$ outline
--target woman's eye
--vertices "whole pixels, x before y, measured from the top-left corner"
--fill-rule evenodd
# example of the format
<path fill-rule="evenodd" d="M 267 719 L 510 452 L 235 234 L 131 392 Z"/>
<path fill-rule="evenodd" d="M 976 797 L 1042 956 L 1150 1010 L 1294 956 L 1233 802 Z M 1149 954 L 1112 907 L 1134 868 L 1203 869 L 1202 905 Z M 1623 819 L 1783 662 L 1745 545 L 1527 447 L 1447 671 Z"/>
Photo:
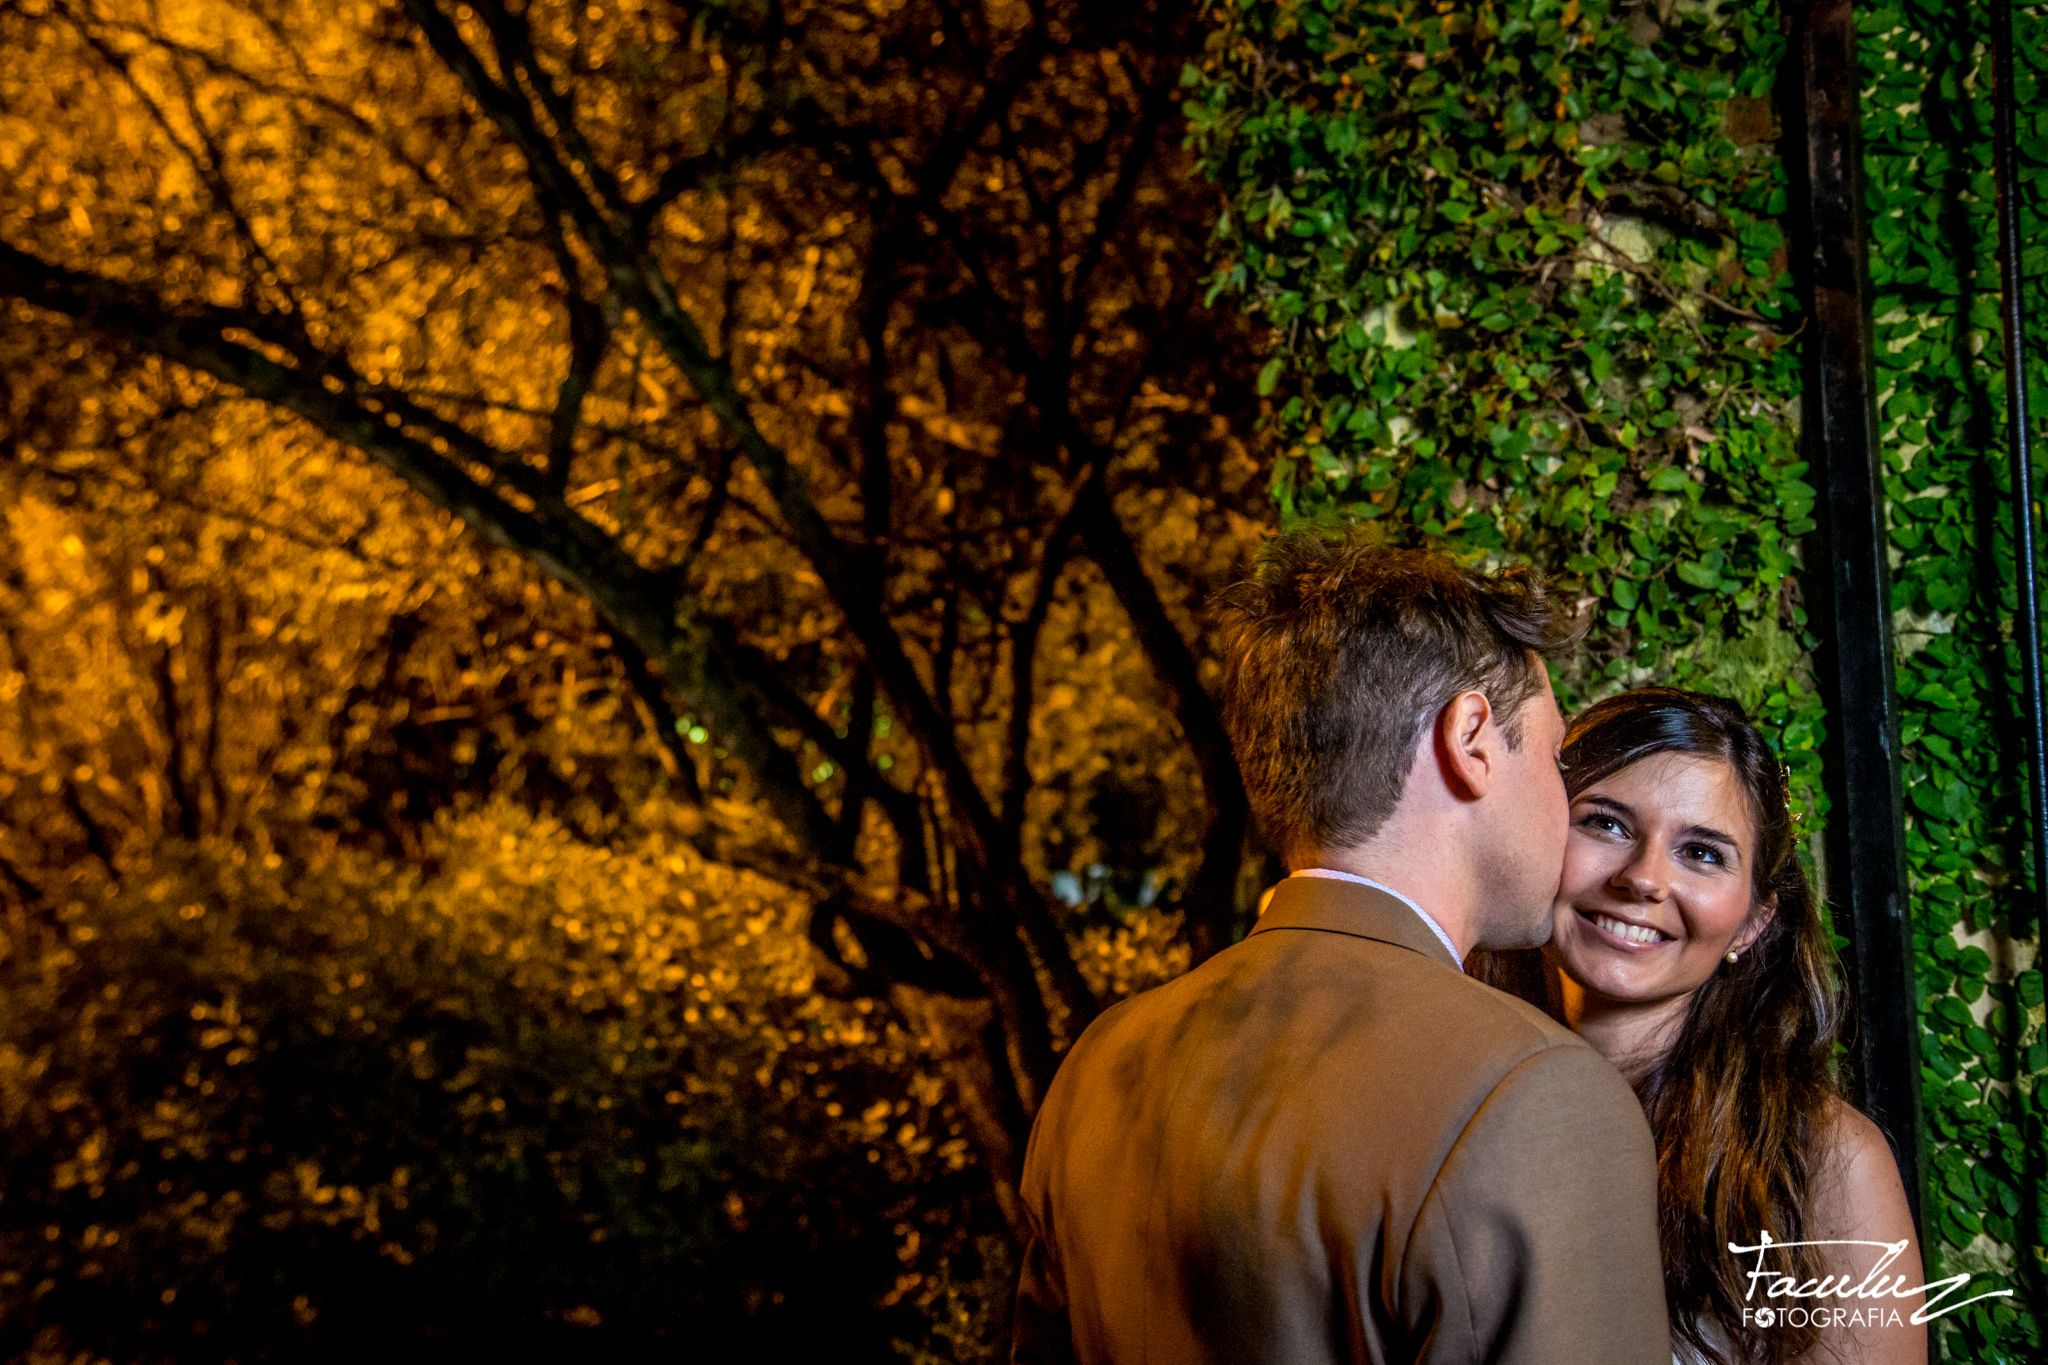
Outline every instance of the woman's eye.
<path fill-rule="evenodd" d="M 1612 816 L 1596 812 L 1588 815 L 1580 821 L 1581 827 L 1600 832 L 1619 835 L 1627 833 L 1620 822 Z"/>
<path fill-rule="evenodd" d="M 1720 865 L 1725 861 L 1720 850 L 1709 845 L 1697 844 L 1689 844 L 1682 850 L 1682 854 L 1686 859 L 1707 865 Z"/>

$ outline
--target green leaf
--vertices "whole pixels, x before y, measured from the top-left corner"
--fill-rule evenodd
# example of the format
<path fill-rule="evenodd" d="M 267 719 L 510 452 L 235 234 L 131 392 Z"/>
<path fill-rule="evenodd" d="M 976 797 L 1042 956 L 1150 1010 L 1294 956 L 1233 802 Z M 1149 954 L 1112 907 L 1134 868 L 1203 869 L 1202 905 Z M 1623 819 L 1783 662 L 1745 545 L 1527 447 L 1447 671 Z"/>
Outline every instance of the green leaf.
<path fill-rule="evenodd" d="M 1611 377 L 1613 372 L 1613 356 L 1607 348 L 1596 343 L 1588 343 L 1584 350 L 1588 356 L 1591 376 L 1596 383 L 1603 383 Z"/>
<path fill-rule="evenodd" d="M 2038 970 L 2030 969 L 2019 974 L 2017 981 L 2018 994 L 2022 1004 L 2029 1009 L 2038 1008 L 2044 1004 L 2044 998 L 2048 998 L 2048 992 L 2044 992 L 2044 975 Z"/>
<path fill-rule="evenodd" d="M 1952 996 L 1944 996 L 1934 1002 L 1933 1012 L 1958 1029 L 1974 1026 L 1974 1018 L 1965 1004 Z"/>

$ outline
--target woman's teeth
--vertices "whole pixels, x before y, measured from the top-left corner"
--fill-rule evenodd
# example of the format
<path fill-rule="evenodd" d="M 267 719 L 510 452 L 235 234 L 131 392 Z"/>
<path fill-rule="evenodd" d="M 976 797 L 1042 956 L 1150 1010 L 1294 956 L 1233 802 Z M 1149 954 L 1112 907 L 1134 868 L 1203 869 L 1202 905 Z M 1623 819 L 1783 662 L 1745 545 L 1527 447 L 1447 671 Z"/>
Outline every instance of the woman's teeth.
<path fill-rule="evenodd" d="M 1595 924 L 1611 934 L 1629 941 L 1647 944 L 1664 941 L 1668 936 L 1650 927 L 1632 925 L 1608 916 L 1595 914 L 1592 918 Z"/>

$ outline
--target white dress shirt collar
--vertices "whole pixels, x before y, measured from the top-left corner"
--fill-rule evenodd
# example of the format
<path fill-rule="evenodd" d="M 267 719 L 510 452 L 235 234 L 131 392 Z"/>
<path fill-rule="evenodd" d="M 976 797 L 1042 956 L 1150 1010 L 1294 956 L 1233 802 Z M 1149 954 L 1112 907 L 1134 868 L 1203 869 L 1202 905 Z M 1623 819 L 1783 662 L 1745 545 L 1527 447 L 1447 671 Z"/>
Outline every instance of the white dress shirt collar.
<path fill-rule="evenodd" d="M 1345 881 L 1369 887 L 1393 897 L 1413 911 L 1434 934 L 1462 969 L 1463 956 L 1443 927 L 1419 905 L 1407 896 L 1383 884 L 1355 874 L 1326 868 L 1311 868 L 1294 871 L 1291 875 L 1298 877 L 1313 877 Z"/>

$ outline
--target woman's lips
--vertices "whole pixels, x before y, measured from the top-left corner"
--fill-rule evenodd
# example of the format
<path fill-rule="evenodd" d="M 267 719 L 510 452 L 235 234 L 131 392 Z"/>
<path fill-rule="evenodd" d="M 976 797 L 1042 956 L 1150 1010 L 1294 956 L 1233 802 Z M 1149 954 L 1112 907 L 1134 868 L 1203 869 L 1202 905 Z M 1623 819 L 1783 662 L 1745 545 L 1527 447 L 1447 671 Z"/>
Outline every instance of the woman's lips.
<path fill-rule="evenodd" d="M 1602 912 L 1580 909 L 1576 911 L 1584 922 L 1591 926 L 1601 941 L 1622 951 L 1644 953 L 1673 940 L 1670 936 L 1652 928 L 1632 924 Z"/>

